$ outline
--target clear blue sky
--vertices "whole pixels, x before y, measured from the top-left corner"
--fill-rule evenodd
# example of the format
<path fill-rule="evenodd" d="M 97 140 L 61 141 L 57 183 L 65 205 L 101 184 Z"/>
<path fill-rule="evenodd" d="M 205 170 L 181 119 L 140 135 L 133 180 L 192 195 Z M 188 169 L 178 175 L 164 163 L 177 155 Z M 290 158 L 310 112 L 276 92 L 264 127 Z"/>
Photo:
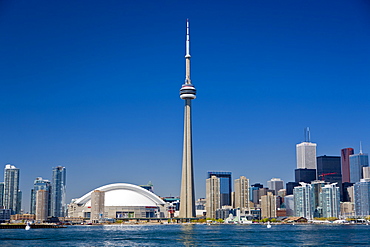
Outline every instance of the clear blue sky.
<path fill-rule="evenodd" d="M 52 167 L 59 165 L 67 167 L 67 199 L 76 198 L 101 185 L 116 182 L 143 184 L 152 181 L 159 196 L 179 196 L 182 147 L 183 115 L 183 102 L 179 97 L 179 91 L 185 75 L 185 19 L 190 18 L 191 34 L 192 80 L 198 91 L 197 99 L 193 100 L 193 133 L 195 180 L 197 197 L 204 197 L 206 172 L 210 170 L 233 171 L 233 179 L 243 175 L 253 182 L 265 183 L 273 177 L 281 177 L 285 182 L 292 181 L 295 167 L 295 145 L 303 140 L 303 128 L 310 126 L 312 141 L 318 144 L 318 155 L 340 155 L 340 148 L 353 147 L 358 154 L 359 141 L 363 142 L 363 152 L 370 152 L 369 124 L 370 120 L 370 2 L 365 0 L 306 1 L 302 0 L 176 1 L 172 0 L 154 1 L 94 1 L 2 0 L 0 6 L 0 164 L 12 163 L 21 169 L 21 189 L 25 198 L 22 208 L 28 211 L 30 190 L 36 177 L 51 178 Z"/>

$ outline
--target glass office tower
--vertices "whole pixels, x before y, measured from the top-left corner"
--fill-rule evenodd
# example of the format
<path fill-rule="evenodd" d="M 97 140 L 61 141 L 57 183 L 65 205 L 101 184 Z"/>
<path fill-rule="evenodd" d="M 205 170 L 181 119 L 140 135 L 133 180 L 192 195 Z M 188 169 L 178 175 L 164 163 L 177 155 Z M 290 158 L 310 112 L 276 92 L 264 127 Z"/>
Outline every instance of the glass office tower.
<path fill-rule="evenodd" d="M 213 176 L 215 176 L 220 179 L 220 206 L 229 205 L 231 206 L 231 199 L 232 185 L 232 181 L 231 177 L 232 173 L 230 172 L 213 171 L 209 171 L 208 174 L 208 178 L 210 178 Z"/>
<path fill-rule="evenodd" d="M 350 182 L 352 183 L 356 183 L 360 181 L 363 177 L 363 167 L 368 167 L 369 165 L 368 154 L 365 154 L 360 152 L 359 154 L 350 155 L 349 157 L 350 159 Z"/>

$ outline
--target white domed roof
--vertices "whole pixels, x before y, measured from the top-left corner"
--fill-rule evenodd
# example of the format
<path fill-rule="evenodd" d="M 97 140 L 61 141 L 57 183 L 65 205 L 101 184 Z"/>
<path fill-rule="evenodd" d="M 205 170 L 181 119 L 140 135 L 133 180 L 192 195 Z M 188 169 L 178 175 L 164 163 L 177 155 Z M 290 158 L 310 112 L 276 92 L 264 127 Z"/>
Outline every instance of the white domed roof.
<path fill-rule="evenodd" d="M 105 206 L 154 206 L 163 205 L 166 203 L 153 193 L 139 186 L 131 184 L 123 183 L 115 183 L 113 184 L 105 185 L 95 189 L 95 190 L 104 191 L 105 193 Z M 75 201 L 74 203 L 86 206 L 91 206 L 91 194 L 94 190 L 91 191 Z"/>

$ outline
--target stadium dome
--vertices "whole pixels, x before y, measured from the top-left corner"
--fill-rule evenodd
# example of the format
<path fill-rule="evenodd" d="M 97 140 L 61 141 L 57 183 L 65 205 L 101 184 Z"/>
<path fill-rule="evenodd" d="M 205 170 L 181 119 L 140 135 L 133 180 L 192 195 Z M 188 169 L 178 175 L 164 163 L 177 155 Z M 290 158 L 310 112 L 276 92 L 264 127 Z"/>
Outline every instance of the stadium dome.
<path fill-rule="evenodd" d="M 104 203 L 106 207 L 115 206 L 124 206 L 128 207 L 135 206 L 162 206 L 166 203 L 153 193 L 139 186 L 131 184 L 123 183 L 115 183 L 102 186 L 91 191 L 80 198 L 74 201 L 75 204 L 82 206 L 87 207 L 91 206 L 91 194 L 96 190 L 105 192 L 105 203 Z"/>

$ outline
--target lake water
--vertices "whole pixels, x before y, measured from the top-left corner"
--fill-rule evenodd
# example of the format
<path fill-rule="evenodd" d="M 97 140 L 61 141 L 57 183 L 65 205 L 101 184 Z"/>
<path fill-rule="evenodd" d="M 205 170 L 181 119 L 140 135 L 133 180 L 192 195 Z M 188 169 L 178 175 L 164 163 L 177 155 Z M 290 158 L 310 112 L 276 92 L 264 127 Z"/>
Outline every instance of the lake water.
<path fill-rule="evenodd" d="M 0 247 L 13 246 L 131 246 L 370 246 L 370 226 L 362 225 L 272 225 L 272 228 L 268 229 L 263 225 L 151 225 L 112 225 L 108 226 L 72 226 L 62 229 L 32 229 L 28 231 L 21 229 L 0 229 Z"/>

